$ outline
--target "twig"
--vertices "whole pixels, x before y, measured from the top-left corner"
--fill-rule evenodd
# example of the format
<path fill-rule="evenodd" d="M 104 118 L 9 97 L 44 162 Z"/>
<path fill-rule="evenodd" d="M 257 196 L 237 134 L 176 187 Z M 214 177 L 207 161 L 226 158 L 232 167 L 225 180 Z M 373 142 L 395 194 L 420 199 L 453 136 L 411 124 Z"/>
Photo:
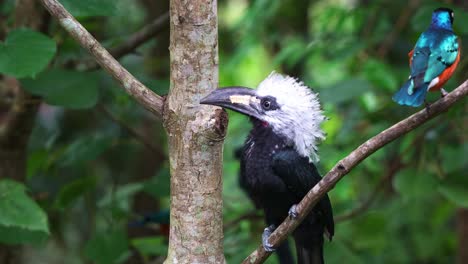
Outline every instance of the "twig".
<path fill-rule="evenodd" d="M 168 12 L 155 19 L 150 23 L 146 25 L 138 31 L 133 34 L 117 47 L 109 49 L 109 53 L 116 59 L 119 59 L 124 56 L 132 52 L 137 48 L 162 31 L 163 31 L 168 24 L 169 20 L 169 14 Z M 80 61 L 72 59 L 67 61 L 64 63 L 65 67 L 70 68 L 75 68 L 79 64 L 85 64 L 85 70 L 90 71 L 95 70 L 100 66 L 94 61 L 90 61 L 84 60 Z"/>
<path fill-rule="evenodd" d="M 157 116 L 161 118 L 163 109 L 163 98 L 158 95 L 144 85 L 139 81 L 115 60 L 85 28 L 56 0 L 40 0 L 46 9 L 50 12 L 52 16 L 56 18 L 64 29 L 82 46 L 88 50 L 102 67 L 117 80 L 128 94 L 132 96 L 142 105 L 148 110 Z"/>
<path fill-rule="evenodd" d="M 236 225 L 240 222 L 247 219 L 251 220 L 256 219 L 261 219 L 262 215 L 261 213 L 256 210 L 252 210 L 230 221 L 223 225 L 225 230 L 230 228 Z"/>
<path fill-rule="evenodd" d="M 398 171 L 407 165 L 402 163 L 399 156 L 395 158 L 390 162 L 390 167 L 387 171 L 386 175 L 380 179 L 378 183 L 373 190 L 367 199 L 358 206 L 348 212 L 345 213 L 336 217 L 335 218 L 335 222 L 341 222 L 349 220 L 367 211 L 380 193 L 383 188 L 390 182 Z"/>
<path fill-rule="evenodd" d="M 95 107 L 109 119 L 123 129 L 129 134 L 137 140 L 142 143 L 143 147 L 144 146 L 154 154 L 162 159 L 166 158 L 164 154 L 153 144 L 149 141 L 142 135 L 118 118 L 112 113 L 104 106 L 100 104 L 99 104 Z"/>
<path fill-rule="evenodd" d="M 128 38 L 125 42 L 115 48 L 110 49 L 110 53 L 116 58 L 120 58 L 125 55 L 133 51 L 138 47 L 156 35 L 160 32 L 165 29 L 169 22 L 169 12 L 167 12 L 160 16 L 148 24 Z"/>
<path fill-rule="evenodd" d="M 362 144 L 334 166 L 320 182 L 311 189 L 297 206 L 298 218 L 294 219 L 288 217 L 274 232 L 269 239 L 269 243 L 274 246 L 279 245 L 302 221 L 321 197 L 335 186 L 336 183 L 367 157 L 382 147 L 412 130 L 445 111 L 451 106 L 465 97 L 468 93 L 468 79 L 465 82 L 446 96 L 431 104 L 429 108 L 423 109 L 380 133 Z M 262 263 L 272 253 L 265 251 L 261 244 L 256 250 L 243 261 L 244 264 Z"/>
<path fill-rule="evenodd" d="M 377 196 L 380 192 L 385 186 L 387 184 L 392 181 L 393 178 L 397 172 L 407 166 L 409 164 L 402 163 L 401 157 L 402 157 L 410 150 L 415 148 L 419 148 L 422 146 L 420 143 L 427 131 L 433 128 L 433 125 L 426 129 L 415 138 L 412 143 L 402 150 L 400 154 L 395 158 L 391 160 L 389 168 L 385 176 L 381 178 L 379 182 L 374 189 L 367 199 L 358 206 L 350 211 L 334 218 L 335 222 L 340 222 L 349 220 L 365 212 L 372 204 L 375 200 Z"/>

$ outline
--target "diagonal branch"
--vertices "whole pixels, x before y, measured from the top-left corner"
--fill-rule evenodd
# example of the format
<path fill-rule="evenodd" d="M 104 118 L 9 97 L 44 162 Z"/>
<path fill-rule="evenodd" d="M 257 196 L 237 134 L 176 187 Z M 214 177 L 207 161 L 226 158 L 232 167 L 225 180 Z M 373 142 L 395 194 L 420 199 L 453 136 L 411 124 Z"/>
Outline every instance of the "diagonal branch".
<path fill-rule="evenodd" d="M 269 243 L 275 246 L 279 245 L 302 221 L 321 197 L 335 186 L 335 184 L 366 158 L 379 149 L 391 142 L 423 124 L 434 117 L 444 112 L 458 101 L 462 100 L 468 93 L 468 80 L 467 80 L 453 91 L 444 97 L 432 104 L 427 109 L 423 109 L 380 133 L 362 144 L 334 166 L 320 182 L 311 189 L 297 206 L 298 216 L 296 220 L 289 217 L 276 229 L 269 239 Z M 244 264 L 263 263 L 271 253 L 265 251 L 261 244 L 256 250 L 243 261 Z"/>
<path fill-rule="evenodd" d="M 239 223 L 240 222 L 244 220 L 253 220 L 262 219 L 263 215 L 257 210 L 251 210 L 228 222 L 224 224 L 223 229 L 225 230 L 229 229 L 234 226 L 237 226 Z"/>
<path fill-rule="evenodd" d="M 78 43 L 89 51 L 100 65 L 120 83 L 127 93 L 133 97 L 148 110 L 157 116 L 161 117 L 163 108 L 163 98 L 158 95 L 144 85 L 131 74 L 114 58 L 110 54 L 62 5 L 56 0 L 40 0 L 44 7 L 49 11 L 51 15 L 57 19 L 61 25 Z"/>

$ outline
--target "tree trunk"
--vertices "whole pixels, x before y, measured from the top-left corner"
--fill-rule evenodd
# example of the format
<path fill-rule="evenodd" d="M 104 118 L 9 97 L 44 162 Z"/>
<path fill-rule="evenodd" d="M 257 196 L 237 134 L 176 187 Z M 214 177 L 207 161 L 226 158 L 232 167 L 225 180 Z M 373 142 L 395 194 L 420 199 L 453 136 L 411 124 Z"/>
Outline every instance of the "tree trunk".
<path fill-rule="evenodd" d="M 164 124 L 168 133 L 171 179 L 171 224 L 168 256 L 165 263 L 225 263 L 223 252 L 222 197 L 222 150 L 227 122 L 227 115 L 222 109 L 199 105 L 199 100 L 211 91 L 217 88 L 218 77 L 217 32 L 217 9 L 216 0 L 171 0 L 170 5 L 171 27 L 170 40 L 171 74 L 171 86 L 164 110 Z"/>
<path fill-rule="evenodd" d="M 458 259 L 457 263 L 461 264 L 465 264 L 468 263 L 468 209 L 463 208 L 459 208 L 457 212 L 457 233 L 459 238 L 458 241 Z"/>
<path fill-rule="evenodd" d="M 7 177 L 23 183 L 26 176 L 26 168 L 27 148 L 29 137 L 33 127 L 36 114 L 40 100 L 36 97 L 31 95 L 20 88 L 19 83 L 16 79 L 9 77 L 4 77 L 0 84 L 0 95 L 6 96 L 8 102 L 2 105 L 5 106 L 0 113 L 3 117 L 0 123 L 0 177 Z"/>
<path fill-rule="evenodd" d="M 0 84 L 0 178 L 7 177 L 23 183 L 26 176 L 27 147 L 38 108 L 41 102 L 39 98 L 28 93 L 21 88 L 19 82 L 15 79 L 10 77 L 2 76 Z M 44 29 L 46 26 L 44 11 L 38 2 L 34 0 L 16 0 L 15 19 L 15 27 L 28 27 L 37 30 Z M 5 264 L 14 264 L 21 263 L 21 246 L 0 245 L 0 263 Z"/>

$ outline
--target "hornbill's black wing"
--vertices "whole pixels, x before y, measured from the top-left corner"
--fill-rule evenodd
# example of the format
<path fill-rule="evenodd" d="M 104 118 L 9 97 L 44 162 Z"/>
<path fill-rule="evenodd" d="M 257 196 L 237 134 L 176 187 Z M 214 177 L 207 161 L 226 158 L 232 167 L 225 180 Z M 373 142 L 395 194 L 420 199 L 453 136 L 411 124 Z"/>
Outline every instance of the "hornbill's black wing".
<path fill-rule="evenodd" d="M 273 170 L 285 183 L 290 191 L 298 196 L 298 201 L 304 197 L 311 188 L 322 179 L 313 163 L 311 163 L 307 157 L 302 157 L 293 149 L 287 149 L 274 154 L 273 161 Z M 334 233 L 334 223 L 331 203 L 328 195 L 324 195 L 317 204 L 314 210 L 317 210 L 321 216 L 322 214 L 325 226 L 331 238 Z"/>
<path fill-rule="evenodd" d="M 326 231 L 330 240 L 334 232 L 334 223 L 331 205 L 328 194 L 321 198 L 317 204 L 293 233 L 296 244 L 297 258 L 299 264 L 324 264 L 323 250 L 324 234 Z M 274 154 L 272 163 L 274 173 L 283 180 L 289 191 L 295 198 L 296 203 L 300 201 L 311 188 L 321 180 L 321 178 L 315 166 L 311 163 L 307 157 L 301 157 L 294 149 L 287 149 Z"/>

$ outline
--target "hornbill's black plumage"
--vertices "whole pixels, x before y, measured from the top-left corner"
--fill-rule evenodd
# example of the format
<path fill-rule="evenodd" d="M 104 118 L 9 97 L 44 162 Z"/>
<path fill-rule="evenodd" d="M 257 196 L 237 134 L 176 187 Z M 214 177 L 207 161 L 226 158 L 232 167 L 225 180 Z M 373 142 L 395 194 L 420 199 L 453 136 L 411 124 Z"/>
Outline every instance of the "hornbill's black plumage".
<path fill-rule="evenodd" d="M 275 252 L 280 264 L 289 264 L 294 263 L 294 259 L 292 253 L 288 240 L 284 240 L 278 248 L 276 248 Z M 240 161 L 242 159 L 244 147 L 239 147 L 234 151 L 234 155 L 236 159 Z M 274 223 L 270 223 L 271 225 Z M 242 177 L 239 178 L 242 179 Z M 243 189 L 245 189 L 244 186 Z"/>
<path fill-rule="evenodd" d="M 247 193 L 257 207 L 264 210 L 266 223 L 270 226 L 265 229 L 263 237 L 263 244 L 266 250 L 274 250 L 268 242 L 269 235 L 288 215 L 295 217 L 294 205 L 300 201 L 304 196 L 321 178 L 313 162 L 318 160 L 316 145 L 319 141 L 324 139 L 324 134 L 320 128 L 320 124 L 325 120 L 316 95 L 307 86 L 293 78 L 273 73 L 259 85 L 257 90 L 241 87 L 232 87 L 216 90 L 201 100 L 201 103 L 225 107 L 250 116 L 253 126 L 244 146 L 241 161 L 241 170 L 240 185 Z M 298 263 L 303 264 L 314 264 L 323 263 L 323 251 L 324 233 L 330 240 L 334 233 L 334 224 L 330 200 L 326 194 L 317 204 L 305 219 L 293 233 L 294 240 L 296 244 Z M 291 263 L 292 259 L 287 257 L 282 260 L 282 264 Z"/>

